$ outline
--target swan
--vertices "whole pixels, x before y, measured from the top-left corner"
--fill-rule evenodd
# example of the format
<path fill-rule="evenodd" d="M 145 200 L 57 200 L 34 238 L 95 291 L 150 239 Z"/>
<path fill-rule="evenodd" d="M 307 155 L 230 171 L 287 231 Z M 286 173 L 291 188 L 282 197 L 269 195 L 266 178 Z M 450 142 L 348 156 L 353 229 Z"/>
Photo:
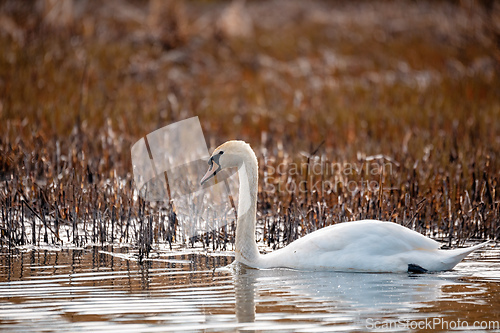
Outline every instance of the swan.
<path fill-rule="evenodd" d="M 199 182 L 203 185 L 220 171 L 226 168 L 237 167 L 239 176 L 239 192 L 235 247 L 235 261 L 253 268 L 285 268 L 303 270 L 327 270 L 361 272 L 403 272 L 420 273 L 450 270 L 469 254 L 487 244 L 488 242 L 466 248 L 447 250 L 441 250 L 438 242 L 396 223 L 374 220 L 364 220 L 339 223 L 315 231 L 295 241 L 283 248 L 267 254 L 260 254 L 255 239 L 255 234 L 258 182 L 258 164 L 256 156 L 249 144 L 243 141 L 232 140 L 225 143 L 216 148 L 208 161 L 209 169 Z"/>

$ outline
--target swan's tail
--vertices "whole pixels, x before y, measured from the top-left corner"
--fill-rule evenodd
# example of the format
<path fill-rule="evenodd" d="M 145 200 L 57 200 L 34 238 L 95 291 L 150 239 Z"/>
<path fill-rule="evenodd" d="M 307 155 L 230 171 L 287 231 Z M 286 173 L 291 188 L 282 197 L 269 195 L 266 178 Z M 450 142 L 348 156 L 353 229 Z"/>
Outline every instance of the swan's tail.
<path fill-rule="evenodd" d="M 449 250 L 444 250 L 442 251 L 446 253 L 446 258 L 447 259 L 443 260 L 443 264 L 445 264 L 445 270 L 450 270 L 466 257 L 466 256 L 475 251 L 491 243 L 488 241 L 483 243 L 477 245 L 465 248 L 461 248 Z"/>

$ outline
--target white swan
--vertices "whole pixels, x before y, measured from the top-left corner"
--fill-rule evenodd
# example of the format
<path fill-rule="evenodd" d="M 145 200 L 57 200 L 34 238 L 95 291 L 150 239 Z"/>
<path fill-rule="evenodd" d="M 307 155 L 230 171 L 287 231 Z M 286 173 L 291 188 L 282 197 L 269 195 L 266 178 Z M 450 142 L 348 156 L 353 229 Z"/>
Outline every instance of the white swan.
<path fill-rule="evenodd" d="M 263 255 L 259 253 L 255 239 L 256 208 L 258 184 L 258 164 L 255 154 L 249 145 L 242 141 L 228 141 L 215 149 L 209 161 L 209 169 L 201 181 L 202 185 L 224 168 L 237 167 L 239 175 L 239 199 L 235 251 L 236 261 L 255 268 L 288 268 L 306 270 L 329 270 L 367 272 L 425 272 L 450 270 L 471 252 L 487 244 L 488 242 L 467 248 L 448 250 L 440 250 L 439 243 L 403 226 L 390 222 L 367 220 L 339 223 L 313 232 L 274 252 Z"/>

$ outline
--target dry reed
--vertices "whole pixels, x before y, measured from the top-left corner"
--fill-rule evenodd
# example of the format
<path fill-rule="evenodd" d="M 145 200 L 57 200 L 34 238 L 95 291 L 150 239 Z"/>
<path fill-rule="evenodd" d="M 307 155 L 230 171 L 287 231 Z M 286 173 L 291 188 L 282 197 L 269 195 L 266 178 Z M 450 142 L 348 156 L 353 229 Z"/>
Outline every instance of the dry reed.
<path fill-rule="evenodd" d="M 345 2 L 246 2 L 246 7 L 223 2 L 165 2 L 179 14 L 167 16 L 172 25 L 147 12 L 149 8 L 161 6 L 161 2 L 82 2 L 82 8 L 74 9 L 75 18 L 48 24 L 38 8 L 25 2 L 7 1 L 0 4 L 0 112 L 2 129 L 0 135 L 0 168 L 1 246 L 10 246 L 70 243 L 79 246 L 123 243 L 138 247 L 141 259 L 156 245 L 180 242 L 174 209 L 153 205 L 136 198 L 131 173 L 130 147 L 137 139 L 164 125 L 195 115 L 199 116 L 210 147 L 234 138 L 246 140 L 256 149 L 260 165 L 260 184 L 258 214 L 259 239 L 270 247 L 278 248 L 309 232 L 342 221 L 369 218 L 395 221 L 429 236 L 446 240 L 449 244 L 470 239 L 499 239 L 500 233 L 500 81 L 498 73 L 498 53 L 494 41 L 499 32 L 491 17 L 498 17 L 498 8 L 461 7 L 452 2 Z M 186 243 L 225 250 L 234 239 L 234 222 Z M 247 21 L 244 33 L 234 29 L 231 19 Z"/>

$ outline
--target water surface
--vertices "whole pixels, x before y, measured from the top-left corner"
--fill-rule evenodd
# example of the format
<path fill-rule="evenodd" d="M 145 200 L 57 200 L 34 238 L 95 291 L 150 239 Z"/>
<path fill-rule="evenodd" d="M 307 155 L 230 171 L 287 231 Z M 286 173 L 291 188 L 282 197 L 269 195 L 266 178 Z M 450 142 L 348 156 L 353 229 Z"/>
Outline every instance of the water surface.
<path fill-rule="evenodd" d="M 209 331 L 306 332 L 322 331 L 421 331 L 453 329 L 467 331 L 490 328 L 500 331 L 500 260 L 498 247 L 476 252 L 450 272 L 418 275 L 406 274 L 378 274 L 323 272 L 301 272 L 283 269 L 259 270 L 231 265 L 233 258 L 228 252 L 210 253 L 200 250 L 158 251 L 152 260 L 138 263 L 127 248 L 94 248 L 84 249 L 32 249 L 0 254 L 0 330 L 15 332 L 41 331 L 46 332 L 104 331 L 111 332 Z"/>

